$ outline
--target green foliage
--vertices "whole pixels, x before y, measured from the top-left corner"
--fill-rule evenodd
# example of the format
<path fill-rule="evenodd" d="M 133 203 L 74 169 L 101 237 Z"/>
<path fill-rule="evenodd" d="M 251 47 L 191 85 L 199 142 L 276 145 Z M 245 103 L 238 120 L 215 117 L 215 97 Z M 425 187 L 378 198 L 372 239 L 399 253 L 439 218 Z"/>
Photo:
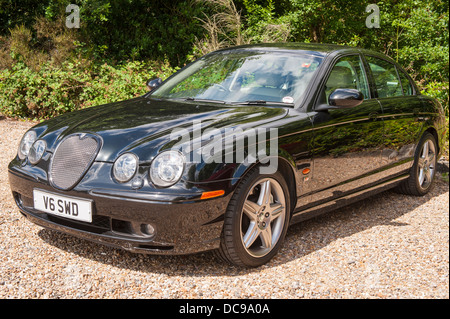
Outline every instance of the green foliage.
<path fill-rule="evenodd" d="M 449 182 L 449 173 L 447 172 L 443 173 L 442 173 L 441 177 L 443 181 L 447 182 L 448 184 Z"/>
<path fill-rule="evenodd" d="M 260 1 L 256 0 L 243 0 L 244 8 L 246 12 L 245 30 L 243 32 L 249 43 L 272 42 L 286 42 L 290 36 L 291 26 L 287 18 L 282 16 L 277 16 L 275 1 L 271 0 Z"/>
<path fill-rule="evenodd" d="M 187 57 L 191 51 L 196 37 L 201 37 L 203 33 L 199 20 L 195 18 L 203 13 L 203 5 L 196 5 L 193 0 L 177 1 L 120 0 L 57 0 L 50 3 L 46 8 L 46 18 L 53 19 L 66 14 L 64 10 L 69 3 L 77 4 L 80 9 L 80 26 L 78 30 L 80 41 L 83 45 L 82 53 L 96 60 L 106 60 L 110 62 L 128 60 L 168 60 L 173 67 L 187 63 Z"/>
<path fill-rule="evenodd" d="M 162 64 L 167 70 L 184 65 L 200 55 L 225 46 L 263 42 L 282 42 L 286 41 L 331 43 L 351 45 L 383 52 L 399 62 L 418 83 L 423 93 L 438 98 L 448 114 L 449 52 L 449 3 L 443 0 L 385 0 L 381 1 L 307 0 L 180 0 L 173 1 L 149 0 L 0 0 L 0 45 L 1 99 L 0 112 L 13 116 L 40 118 L 126 96 L 133 96 L 145 88 L 141 80 L 151 73 L 155 65 L 146 61 L 157 61 L 156 70 Z M 80 29 L 65 28 L 66 6 L 71 3 L 80 6 Z M 375 2 L 380 7 L 380 28 L 367 28 L 365 22 L 369 13 L 365 12 L 366 6 Z M 127 93 L 109 94 L 108 90 L 114 86 L 117 91 Z"/>
<path fill-rule="evenodd" d="M 45 13 L 45 8 L 50 1 L 48 0 L 42 0 L 38 1 L 34 0 L 0 0 L 0 35 L 7 35 L 11 29 L 18 25 L 23 25 L 29 28 L 34 24 L 36 17 L 41 16 Z"/>
<path fill-rule="evenodd" d="M 422 93 L 431 97 L 433 97 L 439 100 L 443 107 L 447 117 L 449 116 L 449 82 L 430 82 L 423 86 Z"/>
<path fill-rule="evenodd" d="M 137 61 L 129 62 L 115 66 L 104 64 L 92 66 L 91 70 L 85 69 L 83 63 L 79 62 L 65 62 L 58 68 L 53 67 L 50 63 L 45 64 L 38 70 L 31 69 L 22 62 L 15 63 L 12 68 L 0 71 L 0 113 L 13 117 L 39 119 L 45 119 L 78 109 L 132 98 L 144 94 L 146 90 L 145 82 L 150 78 L 157 76 L 165 78 L 175 71 L 168 64 L 152 65 Z"/>
<path fill-rule="evenodd" d="M 405 9 L 407 14 L 400 15 L 392 21 L 392 26 L 397 28 L 397 33 L 395 55 L 396 60 L 410 68 L 411 71 L 421 79 L 429 81 L 443 81 L 449 77 L 449 42 L 448 25 L 449 21 L 448 10 L 448 5 L 445 7 L 441 1 L 430 1 L 424 2 L 412 1 L 408 1 L 411 6 Z"/>
<path fill-rule="evenodd" d="M 1 68 L 9 67 L 8 63 L 13 64 L 12 60 L 24 62 L 28 66 L 35 70 L 39 69 L 41 65 L 47 62 L 51 63 L 56 66 L 74 55 L 74 50 L 76 46 L 75 40 L 76 36 L 72 30 L 65 27 L 63 19 L 52 21 L 39 17 L 35 21 L 31 29 L 27 28 L 23 25 L 18 25 L 10 30 L 10 36 L 4 45 L 4 52 L 9 52 L 10 60 L 4 55 L 0 61 Z"/>
<path fill-rule="evenodd" d="M 243 0 L 244 6 L 247 12 L 248 21 L 248 25 L 251 26 L 257 25 L 265 21 L 269 21 L 273 19 L 275 6 L 273 0 L 268 0 L 262 5 L 257 2 L 261 1 L 251 0 Z"/>
<path fill-rule="evenodd" d="M 444 81 L 448 78 L 448 3 L 441 0 L 420 1 L 414 0 L 407 0 L 399 1 L 389 0 L 376 2 L 380 9 L 380 28 L 367 28 L 365 22 L 370 13 L 365 13 L 366 6 L 375 2 L 368 0 L 363 1 L 323 0 L 290 0 L 288 5 L 284 4 L 284 8 L 278 21 L 282 21 L 290 26 L 291 41 L 345 44 L 379 51 L 390 55 L 400 63 L 409 69 L 411 73 L 420 79 Z M 244 3 L 257 1 L 246 0 Z M 257 16 L 261 14 L 257 11 Z"/>

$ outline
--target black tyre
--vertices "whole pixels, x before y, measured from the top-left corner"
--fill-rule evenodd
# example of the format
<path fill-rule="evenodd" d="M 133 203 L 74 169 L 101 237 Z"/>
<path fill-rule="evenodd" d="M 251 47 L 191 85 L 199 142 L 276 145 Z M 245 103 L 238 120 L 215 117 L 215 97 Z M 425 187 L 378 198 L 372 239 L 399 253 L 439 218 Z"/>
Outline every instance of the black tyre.
<path fill-rule="evenodd" d="M 401 184 L 397 189 L 399 192 L 410 195 L 418 196 L 422 196 L 429 192 L 433 184 L 436 171 L 436 168 L 438 152 L 437 144 L 434 136 L 427 131 L 422 137 L 418 145 L 416 150 L 414 163 L 411 169 L 410 177 Z"/>
<path fill-rule="evenodd" d="M 270 175 L 260 175 L 258 167 L 249 173 L 237 188 L 229 204 L 226 212 L 220 247 L 218 251 L 220 256 L 229 263 L 239 266 L 252 267 L 257 267 L 266 263 L 276 254 L 282 245 L 289 224 L 290 210 L 290 200 L 288 187 L 282 175 L 278 172 Z"/>

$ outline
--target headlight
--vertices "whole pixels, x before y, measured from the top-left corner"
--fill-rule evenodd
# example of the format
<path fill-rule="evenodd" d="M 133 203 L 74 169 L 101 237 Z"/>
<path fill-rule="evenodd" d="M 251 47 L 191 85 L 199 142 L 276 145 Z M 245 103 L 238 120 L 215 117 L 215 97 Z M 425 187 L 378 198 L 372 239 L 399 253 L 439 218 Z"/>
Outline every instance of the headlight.
<path fill-rule="evenodd" d="M 28 155 L 30 149 L 33 144 L 36 140 L 37 137 L 35 132 L 33 131 L 28 131 L 23 137 L 19 145 L 18 154 L 18 155 L 21 160 L 25 159 Z"/>
<path fill-rule="evenodd" d="M 150 171 L 150 177 L 152 181 L 156 186 L 163 187 L 167 187 L 172 185 L 176 183 L 180 179 L 184 169 L 185 160 L 184 156 L 180 153 L 176 151 L 168 151 L 161 153 L 155 158 L 151 164 Z"/>
<path fill-rule="evenodd" d="M 29 151 L 28 158 L 30 162 L 30 163 L 34 165 L 38 163 L 42 157 L 46 149 L 46 142 L 42 140 L 37 140 L 32 146 Z"/>
<path fill-rule="evenodd" d="M 113 174 L 114 178 L 121 182 L 126 182 L 130 180 L 135 174 L 137 170 L 138 164 L 138 159 L 136 155 L 129 153 L 125 153 L 118 158 L 115 162 L 113 168 Z"/>

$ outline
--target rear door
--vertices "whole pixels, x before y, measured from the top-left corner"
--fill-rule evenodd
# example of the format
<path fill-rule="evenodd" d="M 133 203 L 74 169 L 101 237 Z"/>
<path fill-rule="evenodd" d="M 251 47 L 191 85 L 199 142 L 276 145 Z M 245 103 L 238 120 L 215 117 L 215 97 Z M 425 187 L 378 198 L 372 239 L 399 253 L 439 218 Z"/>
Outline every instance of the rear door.
<path fill-rule="evenodd" d="M 379 57 L 365 55 L 366 59 L 377 99 L 382 107 L 382 113 L 381 117 L 384 123 L 384 145 L 382 153 L 382 166 L 385 171 L 391 175 L 400 174 L 411 167 L 414 156 L 415 147 L 420 135 L 422 123 L 419 120 L 419 114 L 422 106 L 419 98 L 416 94 L 415 89 L 407 75 L 393 63 Z"/>

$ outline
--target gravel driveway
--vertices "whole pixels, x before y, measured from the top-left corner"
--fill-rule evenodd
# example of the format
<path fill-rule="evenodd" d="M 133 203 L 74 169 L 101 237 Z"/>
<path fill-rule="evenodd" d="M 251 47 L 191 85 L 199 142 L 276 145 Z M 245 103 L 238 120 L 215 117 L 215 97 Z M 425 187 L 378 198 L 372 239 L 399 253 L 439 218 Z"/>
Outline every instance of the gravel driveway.
<path fill-rule="evenodd" d="M 15 156 L 20 137 L 33 123 L 14 121 L 0 118 L 0 299 L 11 298 L 197 298 L 201 299 L 224 298 L 449 298 L 449 185 L 439 173 L 433 192 L 421 198 L 400 195 L 389 191 L 315 219 L 291 226 L 281 252 L 267 265 L 251 270 L 232 267 L 224 264 L 211 253 L 183 256 L 154 256 L 134 254 L 89 242 L 42 228 L 29 222 L 21 215 L 13 202 L 8 183 L 7 164 Z"/>

